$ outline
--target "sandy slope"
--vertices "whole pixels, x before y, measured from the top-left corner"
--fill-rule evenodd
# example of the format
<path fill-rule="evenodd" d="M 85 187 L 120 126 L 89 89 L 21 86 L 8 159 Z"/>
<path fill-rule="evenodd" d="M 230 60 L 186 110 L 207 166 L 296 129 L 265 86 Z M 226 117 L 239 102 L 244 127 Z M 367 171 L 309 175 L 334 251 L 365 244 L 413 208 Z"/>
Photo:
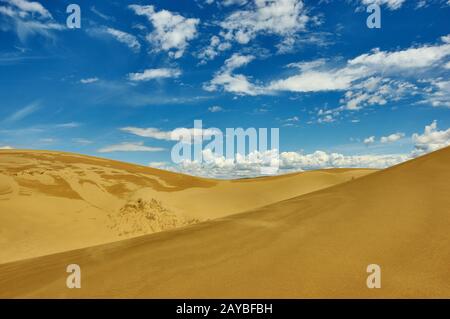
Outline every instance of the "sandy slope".
<path fill-rule="evenodd" d="M 112 244 L 68 252 L 0 266 L 0 296 L 100 297 L 445 297 L 450 298 L 450 147 L 403 164 L 346 183 L 240 214 L 183 228 L 140 237 Z M 66 264 L 78 263 L 82 270 L 82 289 L 65 289 Z M 382 271 L 382 289 L 368 289 L 366 285 L 366 266 L 373 263 L 380 264 Z"/>
<path fill-rule="evenodd" d="M 174 228 L 248 210 L 349 180 L 371 172 L 370 170 L 334 170 L 310 172 L 283 176 L 235 181 L 224 181 L 198 178 L 145 167 L 108 160 L 66 153 L 37 151 L 9 151 L 0 151 L 0 263 L 86 247 Z"/>

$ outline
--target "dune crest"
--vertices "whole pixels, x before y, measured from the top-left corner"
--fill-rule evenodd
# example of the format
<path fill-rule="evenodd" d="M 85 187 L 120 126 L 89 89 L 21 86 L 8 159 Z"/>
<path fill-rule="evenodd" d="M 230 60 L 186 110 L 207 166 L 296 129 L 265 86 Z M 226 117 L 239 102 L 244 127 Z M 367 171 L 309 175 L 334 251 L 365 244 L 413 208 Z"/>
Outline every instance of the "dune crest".
<path fill-rule="evenodd" d="M 328 170 L 262 178 L 229 181 L 200 178 L 116 161 L 68 153 L 43 151 L 0 150 L 0 223 L 3 227 L 0 236 L 0 263 L 29 258 L 106 243 L 180 227 L 245 211 L 343 182 L 373 172 L 373 170 Z"/>
<path fill-rule="evenodd" d="M 351 297 L 450 298 L 450 216 L 449 212 L 450 148 L 446 148 L 393 167 L 341 184 L 242 213 L 183 228 L 143 236 L 109 244 L 0 265 L 0 297 L 93 297 L 258 298 Z M 70 263 L 82 264 L 85 287 L 71 290 L 65 287 L 65 266 Z M 367 265 L 378 264 L 382 270 L 381 289 L 367 289 Z"/>

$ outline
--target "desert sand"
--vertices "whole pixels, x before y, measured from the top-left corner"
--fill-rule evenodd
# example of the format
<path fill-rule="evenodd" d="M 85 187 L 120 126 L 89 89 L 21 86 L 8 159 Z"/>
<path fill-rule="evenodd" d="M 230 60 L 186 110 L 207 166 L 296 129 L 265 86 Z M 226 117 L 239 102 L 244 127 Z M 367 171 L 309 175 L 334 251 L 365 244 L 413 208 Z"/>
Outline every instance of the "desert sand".
<path fill-rule="evenodd" d="M 226 183 L 231 183 L 230 188 L 248 188 L 246 196 L 266 197 L 271 193 L 268 201 L 275 201 L 276 193 L 289 192 L 290 197 L 239 213 L 226 215 L 224 211 L 206 221 L 106 244 L 17 261 L 0 265 L 0 297 L 63 297 L 218 298 L 275 298 L 342 297 L 370 298 L 375 297 L 450 298 L 450 183 L 450 147 L 393 167 L 352 179 L 349 171 L 314 172 L 320 180 L 334 180 L 337 185 L 307 192 L 301 178 L 305 173 L 274 178 L 214 184 L 219 182 L 182 176 L 178 180 L 171 173 L 155 171 L 151 174 L 159 176 L 160 190 L 164 187 L 179 187 L 178 191 L 188 191 L 226 188 Z M 82 273 L 82 289 L 67 289 L 66 284 L 66 266 L 73 263 L 80 265 Z M 369 290 L 366 285 L 366 266 L 377 263 L 381 268 L 382 288 Z M 7 239 L 3 246 L 15 245 L 3 234 L 5 219 L 11 229 L 14 225 L 14 217 L 4 218 L 6 206 L 2 206 L 2 240 Z M 272 183 L 263 194 L 257 190 L 251 193 L 249 184 Z M 12 177 L 4 177 L 0 188 L 4 194 L 8 193 Z M 213 203 L 197 217 L 206 217 L 208 209 L 215 212 Z M 298 187 L 304 193 L 292 196 L 292 187 Z M 347 174 L 338 185 L 337 178 L 325 174 L 338 175 Z M 236 207 L 249 205 L 244 199 Z M 291 184 L 283 189 L 283 181 Z M 187 189 L 190 183 L 197 185 Z M 24 217 L 20 222 L 30 221 Z"/>
<path fill-rule="evenodd" d="M 184 226 L 249 210 L 346 181 L 373 172 L 370 170 L 327 170 L 261 178 L 229 181 L 204 179 L 141 166 L 103 159 L 73 154 L 56 152 L 22 151 L 0 151 L 0 263 L 34 257 L 107 243 Z"/>

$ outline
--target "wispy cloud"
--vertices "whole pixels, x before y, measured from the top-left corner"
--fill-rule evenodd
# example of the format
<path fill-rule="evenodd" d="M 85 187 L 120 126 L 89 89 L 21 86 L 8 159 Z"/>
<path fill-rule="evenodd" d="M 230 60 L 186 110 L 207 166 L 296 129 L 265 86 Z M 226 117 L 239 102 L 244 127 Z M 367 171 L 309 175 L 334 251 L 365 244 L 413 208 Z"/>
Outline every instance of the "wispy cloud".
<path fill-rule="evenodd" d="M 125 127 L 120 129 L 121 131 L 125 132 L 142 137 L 153 138 L 153 139 L 171 141 L 177 141 L 186 135 L 191 137 L 193 143 L 194 138 L 201 136 L 206 139 L 218 133 L 216 129 L 190 128 L 177 128 L 173 130 L 168 131 L 164 131 L 156 128 L 149 128 L 129 127 Z M 189 143 L 190 142 L 183 138 L 183 142 Z"/>
<path fill-rule="evenodd" d="M 19 121 L 23 119 L 32 114 L 38 110 L 40 106 L 40 102 L 36 101 L 35 101 L 31 103 L 13 113 L 4 120 L 5 123 L 11 123 Z"/>
<path fill-rule="evenodd" d="M 80 124 L 82 123 L 74 122 L 69 122 L 67 123 L 56 124 L 55 127 L 57 128 L 76 128 L 82 125 Z"/>
<path fill-rule="evenodd" d="M 99 81 L 99 78 L 95 77 L 90 77 L 92 78 L 85 78 L 80 80 L 80 83 L 85 84 L 89 84 L 94 83 Z"/>
<path fill-rule="evenodd" d="M 90 9 L 92 12 L 101 18 L 105 20 L 114 21 L 115 21 L 115 18 L 111 16 L 109 16 L 99 11 L 95 6 L 91 6 Z"/>
<path fill-rule="evenodd" d="M 125 45 L 135 52 L 139 52 L 141 48 L 141 45 L 137 37 L 127 32 L 113 28 L 109 27 L 96 27 L 88 29 L 88 34 L 97 37 L 101 38 L 108 37 L 112 38 Z"/>
<path fill-rule="evenodd" d="M 133 142 L 131 143 L 123 143 L 107 146 L 99 149 L 98 152 L 100 153 L 121 152 L 156 152 L 165 150 L 164 148 L 156 147 L 145 146 L 143 142 Z"/>
<path fill-rule="evenodd" d="M 15 31 L 17 35 L 22 42 L 25 42 L 29 36 L 36 35 L 52 38 L 53 36 L 53 31 L 62 30 L 66 28 L 61 24 L 57 23 L 53 18 L 49 11 L 41 4 L 39 2 L 35 2 L 23 0 L 8 0 L 5 5 L 0 6 L 0 15 L 4 16 L 12 22 L 7 25 L 6 30 L 11 30 Z"/>
<path fill-rule="evenodd" d="M 221 106 L 215 105 L 210 107 L 209 106 L 208 111 L 212 113 L 223 112 L 224 110 Z"/>

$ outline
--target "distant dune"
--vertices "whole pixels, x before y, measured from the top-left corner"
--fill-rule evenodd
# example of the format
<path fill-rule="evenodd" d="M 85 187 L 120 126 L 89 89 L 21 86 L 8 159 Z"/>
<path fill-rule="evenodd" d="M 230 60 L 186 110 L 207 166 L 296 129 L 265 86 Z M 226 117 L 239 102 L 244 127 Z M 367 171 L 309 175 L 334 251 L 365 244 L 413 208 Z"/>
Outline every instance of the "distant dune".
<path fill-rule="evenodd" d="M 181 228 L 133 238 L 113 243 L 0 265 L 0 297 L 162 297 L 199 298 L 228 297 L 415 297 L 450 297 L 450 147 L 390 168 L 338 185 L 237 214 Z M 82 289 L 67 289 L 65 285 L 67 264 L 78 263 L 82 270 Z M 366 267 L 370 264 L 379 264 L 382 271 L 382 288 L 369 290 L 366 285 Z M 302 185 L 301 173 L 296 181 L 290 176 L 266 180 L 267 183 L 277 183 L 258 196 L 263 197 L 278 190 L 284 180 L 294 185 Z M 199 189 L 219 187 L 212 181 L 192 179 Z M 241 187 L 246 183 L 266 183 L 251 181 L 232 184 Z M 165 183 L 175 186 L 174 180 L 167 177 Z M 3 181 L 3 192 L 8 193 Z"/>
<path fill-rule="evenodd" d="M 373 172 L 372 170 L 328 170 L 291 174 L 282 176 L 230 181 L 204 179 L 121 162 L 61 152 L 2 150 L 0 156 L 0 263 L 34 257 L 107 243 L 184 226 L 256 208 L 343 182 Z"/>

